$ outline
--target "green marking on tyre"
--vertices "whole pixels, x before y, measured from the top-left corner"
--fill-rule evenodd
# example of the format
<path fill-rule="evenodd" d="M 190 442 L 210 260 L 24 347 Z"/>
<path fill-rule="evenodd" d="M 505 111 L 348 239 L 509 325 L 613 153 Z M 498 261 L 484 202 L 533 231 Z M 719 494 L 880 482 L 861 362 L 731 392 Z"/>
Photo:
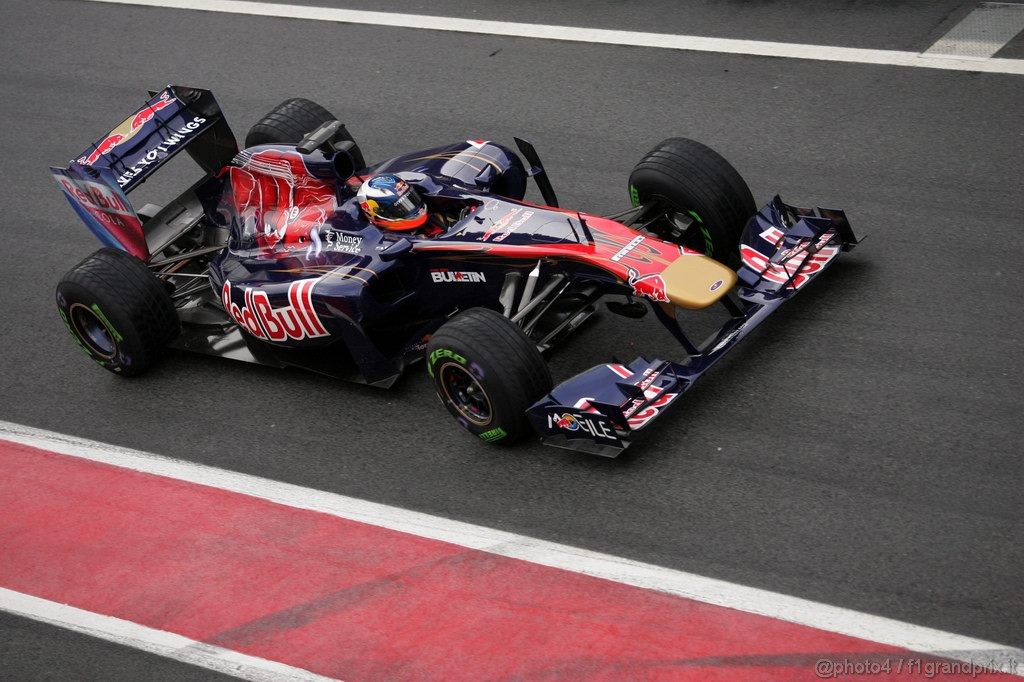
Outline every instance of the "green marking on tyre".
<path fill-rule="evenodd" d="M 705 255 L 710 256 L 713 254 L 714 250 L 713 241 L 710 233 L 708 229 L 704 224 L 702 218 L 694 211 L 691 210 L 687 212 L 697 223 L 704 240 L 705 250 Z"/>
<path fill-rule="evenodd" d="M 91 309 L 97 316 L 116 340 L 118 342 L 122 342 L 123 338 L 105 316 L 97 304 L 92 304 Z"/>
<path fill-rule="evenodd" d="M 92 352 L 84 345 L 79 337 L 73 329 L 66 315 L 62 309 L 57 309 L 69 333 L 77 344 L 87 355 L 98 363 L 100 362 L 94 356 Z"/>
<path fill-rule="evenodd" d="M 451 350 L 443 348 L 439 348 L 430 353 L 427 363 L 428 374 L 433 377 L 433 366 L 438 359 L 446 357 L 451 358 L 461 365 L 466 365 L 467 359 Z"/>
<path fill-rule="evenodd" d="M 636 187 L 630 184 L 629 191 L 630 199 L 633 206 L 636 207 L 641 204 L 639 193 Z"/>
<path fill-rule="evenodd" d="M 494 442 L 507 436 L 507 433 L 501 427 L 497 427 L 478 435 L 479 437 L 486 442 Z"/>

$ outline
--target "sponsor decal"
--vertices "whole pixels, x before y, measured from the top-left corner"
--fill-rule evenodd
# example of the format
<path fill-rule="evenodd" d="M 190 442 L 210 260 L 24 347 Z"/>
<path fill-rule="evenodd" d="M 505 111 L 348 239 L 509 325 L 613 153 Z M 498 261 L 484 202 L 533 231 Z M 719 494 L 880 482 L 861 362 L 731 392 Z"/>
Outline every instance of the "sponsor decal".
<path fill-rule="evenodd" d="M 645 238 L 642 234 L 633 239 L 612 256 L 610 260 L 614 262 L 618 262 L 643 242 Z"/>
<path fill-rule="evenodd" d="M 654 382 L 662 376 L 651 369 L 647 368 L 644 373 L 644 377 L 636 386 L 643 392 L 643 396 L 629 401 L 629 404 L 624 406 L 623 412 L 629 426 L 633 430 L 641 428 L 659 415 L 662 408 L 666 406 L 677 397 L 679 393 L 667 393 L 664 388 L 654 385 Z"/>
<path fill-rule="evenodd" d="M 797 290 L 807 284 L 813 276 L 825 268 L 840 253 L 840 247 L 827 244 L 835 235 L 829 231 L 820 237 L 816 245 L 819 250 L 814 253 L 808 253 L 811 242 L 804 241 L 791 248 L 781 251 L 779 262 L 771 263 L 771 257 L 746 244 L 741 245 L 741 259 L 744 265 L 757 273 L 764 279 L 770 282 L 781 284 L 788 282 L 788 289 Z M 780 241 L 771 239 L 777 234 L 780 240 L 783 234 L 778 228 L 770 228 L 760 235 L 775 246 Z"/>
<path fill-rule="evenodd" d="M 667 286 L 660 274 L 654 273 L 641 276 L 635 268 L 628 267 L 628 275 L 627 284 L 632 287 L 634 294 L 645 297 L 656 302 L 670 302 L 667 293 Z"/>
<path fill-rule="evenodd" d="M 709 291 L 713 292 L 717 290 L 724 284 L 724 280 L 720 279 L 716 281 L 709 287 Z"/>
<path fill-rule="evenodd" d="M 507 433 L 502 428 L 498 427 L 480 434 L 479 437 L 486 442 L 493 442 L 506 437 Z"/>
<path fill-rule="evenodd" d="M 141 224 L 132 207 L 122 193 L 102 183 L 71 177 L 66 174 L 54 174 L 54 178 L 62 190 L 75 205 L 83 209 L 105 229 L 109 232 L 118 243 L 132 254 L 142 258 L 149 256 L 143 235 Z"/>
<path fill-rule="evenodd" d="M 282 249 L 289 252 L 305 249 L 304 257 L 309 258 L 319 255 L 325 247 L 324 240 L 331 240 L 325 248 L 348 252 L 358 251 L 358 244 L 340 234 L 320 233 L 320 229 L 336 209 L 336 198 L 333 188 L 310 176 L 302 156 L 294 151 L 264 150 L 254 153 L 244 151 L 239 153 L 232 162 L 237 165 L 228 168 L 230 183 L 226 197 L 231 203 L 230 211 L 244 221 L 254 221 L 257 226 L 254 230 L 258 246 L 264 249 Z"/>
<path fill-rule="evenodd" d="M 641 428 L 659 415 L 662 409 L 674 400 L 680 394 L 676 393 L 667 393 L 657 387 L 653 387 L 647 391 L 659 394 L 641 408 L 644 401 L 639 399 L 633 403 L 641 403 L 633 406 L 627 417 L 627 422 L 630 428 L 634 430 Z"/>
<path fill-rule="evenodd" d="M 486 282 L 486 278 L 484 274 L 480 272 L 466 271 L 451 271 L 447 269 L 431 269 L 430 272 L 433 283 L 482 283 Z"/>
<path fill-rule="evenodd" d="M 118 185 L 122 187 L 126 185 L 134 178 L 141 174 L 149 166 L 160 163 L 172 149 L 192 135 L 206 122 L 206 118 L 197 116 L 177 130 L 155 147 L 148 152 L 117 178 Z"/>
<path fill-rule="evenodd" d="M 427 334 L 422 336 L 419 340 L 406 347 L 404 351 L 406 353 L 411 353 L 425 350 L 428 342 L 433 334 Z"/>
<path fill-rule="evenodd" d="M 438 348 L 431 353 L 428 359 L 427 364 L 428 374 L 432 377 L 434 373 L 433 368 L 437 361 L 443 358 L 450 358 L 459 364 L 463 365 L 467 365 L 467 359 L 459 354 L 449 349 L 442 348 Z"/>
<path fill-rule="evenodd" d="M 326 222 L 327 214 L 322 206 L 312 205 L 303 208 L 294 206 L 286 210 L 273 210 L 264 216 L 265 219 L 262 244 L 268 248 L 280 245 L 289 250 L 294 250 L 306 247 L 305 258 L 319 255 L 323 247 L 318 229 Z"/>
<path fill-rule="evenodd" d="M 744 327 L 738 327 L 738 328 L 729 333 L 710 350 L 710 354 L 716 352 L 724 347 L 740 334 L 743 328 Z"/>
<path fill-rule="evenodd" d="M 329 335 L 314 309 L 312 296 L 314 287 L 322 278 L 301 280 L 291 283 L 287 290 L 287 306 L 273 308 L 265 291 L 248 287 L 240 287 L 243 303 L 242 307 L 233 302 L 231 281 L 225 281 L 221 291 L 223 307 L 238 325 L 257 338 L 276 342 L 323 337 Z"/>
<path fill-rule="evenodd" d="M 557 418 L 557 414 L 551 416 L 557 419 L 554 426 L 571 431 L 575 431 L 579 429 L 579 422 L 573 414 L 566 413 L 561 418 Z"/>
<path fill-rule="evenodd" d="M 636 387 L 642 391 L 646 391 L 660 375 L 654 372 L 651 368 L 647 368 L 644 372 L 644 377 L 638 385 Z"/>
<path fill-rule="evenodd" d="M 77 161 L 81 164 L 90 166 L 102 156 L 107 154 L 115 148 L 133 138 L 145 124 L 153 118 L 157 112 L 171 105 L 177 100 L 170 96 L 170 92 L 165 90 L 156 102 L 146 105 L 135 114 L 121 123 L 106 137 L 97 143 L 94 150 L 87 156 L 80 157 Z"/>
<path fill-rule="evenodd" d="M 476 239 L 479 241 L 487 241 L 493 237 L 493 242 L 500 242 L 505 240 L 509 235 L 520 227 L 535 214 L 535 211 L 529 210 L 524 211 L 522 207 L 515 207 L 510 209 L 507 213 L 492 221 L 490 225 L 484 234 Z"/>
<path fill-rule="evenodd" d="M 618 440 L 616 433 L 609 423 L 603 420 L 592 419 L 583 414 L 574 415 L 568 412 L 560 415 L 556 412 L 548 413 L 548 428 L 557 428 L 571 432 L 582 432 L 596 439 Z"/>
<path fill-rule="evenodd" d="M 784 232 L 777 227 L 771 226 L 759 234 L 760 237 L 774 246 L 777 246 L 784 237 Z"/>
<path fill-rule="evenodd" d="M 629 193 L 632 206 L 636 207 L 640 206 L 641 202 L 638 190 L 634 185 L 629 185 Z"/>
<path fill-rule="evenodd" d="M 486 140 L 467 140 L 467 144 L 468 144 L 475 149 L 480 150 L 490 142 Z"/>
<path fill-rule="evenodd" d="M 429 357 L 428 363 L 431 365 L 435 364 L 437 360 L 447 357 L 452 359 L 460 364 L 465 365 L 467 361 L 466 358 L 448 349 L 442 348 L 438 348 L 433 351 Z"/>
<path fill-rule="evenodd" d="M 521 216 L 511 224 L 508 226 L 507 230 L 495 237 L 493 241 L 498 242 L 503 241 L 512 233 L 524 224 L 534 215 L 535 211 L 529 210 L 524 212 Z"/>
<path fill-rule="evenodd" d="M 362 237 L 329 230 L 324 237 L 324 243 L 327 249 L 332 251 L 353 254 L 357 254 L 361 253 Z"/>
<path fill-rule="evenodd" d="M 136 222 L 134 210 L 121 195 L 112 191 L 105 185 L 87 180 L 73 181 L 67 177 L 62 176 L 56 179 L 64 191 L 81 205 L 98 217 L 96 210 L 105 214 L 118 215 L 133 218 L 132 222 Z M 123 223 L 119 222 L 116 224 L 123 225 Z"/>

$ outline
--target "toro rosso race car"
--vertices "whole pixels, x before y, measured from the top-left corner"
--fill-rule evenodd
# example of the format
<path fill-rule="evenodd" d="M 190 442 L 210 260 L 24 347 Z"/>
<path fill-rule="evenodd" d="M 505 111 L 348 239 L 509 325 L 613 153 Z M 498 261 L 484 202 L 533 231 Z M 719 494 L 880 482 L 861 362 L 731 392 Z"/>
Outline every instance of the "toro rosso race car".
<path fill-rule="evenodd" d="M 295 99 L 280 104 L 249 131 L 241 151 L 211 91 L 170 85 L 52 176 L 77 214 L 105 246 L 70 270 L 58 283 L 56 297 L 60 314 L 76 342 L 99 366 L 124 376 L 138 375 L 169 347 L 278 367 L 297 367 L 382 387 L 390 386 L 411 364 L 424 360 L 441 401 L 464 428 L 487 443 L 511 443 L 534 431 L 547 444 L 614 457 L 739 341 L 858 242 L 842 211 L 787 206 L 777 196 L 757 213 L 750 191 L 736 170 L 712 149 L 691 140 L 670 137 L 645 155 L 629 176 L 630 209 L 604 217 L 560 207 L 533 145 L 515 137 L 516 149 L 486 140 L 461 141 L 369 164 L 344 125 L 325 109 L 309 100 Z M 603 363 L 554 386 L 543 354 L 568 338 L 603 301 L 611 312 L 635 319 L 651 311 L 683 347 L 680 361 L 639 358 L 628 364 Z M 133 207 L 126 196 L 182 149 L 206 172 L 201 179 L 165 206 Z M 729 319 L 706 340 L 698 343 L 682 329 L 677 312 L 721 306 Z M 545 205 L 523 201 L 529 177 L 536 182 Z"/>

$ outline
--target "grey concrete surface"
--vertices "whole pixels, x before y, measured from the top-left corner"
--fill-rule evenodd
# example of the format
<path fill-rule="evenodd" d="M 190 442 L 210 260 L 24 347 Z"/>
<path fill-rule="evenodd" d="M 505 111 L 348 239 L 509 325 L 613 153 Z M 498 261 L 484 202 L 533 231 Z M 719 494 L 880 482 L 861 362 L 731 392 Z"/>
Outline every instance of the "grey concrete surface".
<path fill-rule="evenodd" d="M 0 679 L 12 682 L 47 682 L 115 680 L 144 680 L 148 682 L 230 682 L 233 677 L 165 658 L 43 623 L 0 612 Z"/>
<path fill-rule="evenodd" d="M 446 0 L 442 3 L 419 0 L 395 0 L 382 9 L 403 13 L 461 17 L 487 20 L 557 25 L 754 40 L 897 50 L 923 50 L 978 3 L 973 0 L 686 0 L 646 0 L 642 2 L 623 2 L 619 0 L 552 2 L 545 0 L 524 0 L 514 3 L 483 3 L 472 0 Z M 350 9 L 381 11 L 383 5 L 367 0 L 284 0 L 284 4 L 323 6 Z"/>
<path fill-rule="evenodd" d="M 40 0 L 6 5 L 0 29 L 0 128 L 3 138 L 0 286 L 0 418 L 544 538 L 1018 646 L 1024 645 L 1022 411 L 1024 324 L 1020 318 L 1017 247 L 1024 221 L 1021 175 L 1023 89 L 1019 77 L 583 45 Z M 93 366 L 68 338 L 53 306 L 53 288 L 60 274 L 98 246 L 70 210 L 45 168 L 64 163 L 140 103 L 146 89 L 171 82 L 212 88 L 239 136 L 264 112 L 288 96 L 309 96 L 342 116 L 371 159 L 458 139 L 527 137 L 541 150 L 563 204 L 602 213 L 625 206 L 628 171 L 649 147 L 670 134 L 694 137 L 718 149 L 744 174 L 760 202 L 779 191 L 788 201 L 846 208 L 865 243 L 763 327 L 618 460 L 609 461 L 529 444 L 511 449 L 488 448 L 462 432 L 438 405 L 425 372 L 416 369 L 388 393 L 306 375 L 175 353 L 139 380 L 122 380 Z M 551 359 L 556 381 L 615 355 L 677 357 L 680 351 L 652 318 L 634 322 L 605 314 Z M 902 49 L 942 35 L 960 3 L 896 3 L 908 26 L 878 45 L 874 33 L 856 45 Z M 192 171 L 176 163 L 160 185 L 138 192 L 145 201 L 183 185 Z M 861 25 L 878 24 L 876 3 L 843 3 Z M 781 22 L 798 6 L 768 2 L 749 5 Z M 711 2 L 682 4 L 735 28 Z M 617 27 L 651 30 L 606 3 Z"/>

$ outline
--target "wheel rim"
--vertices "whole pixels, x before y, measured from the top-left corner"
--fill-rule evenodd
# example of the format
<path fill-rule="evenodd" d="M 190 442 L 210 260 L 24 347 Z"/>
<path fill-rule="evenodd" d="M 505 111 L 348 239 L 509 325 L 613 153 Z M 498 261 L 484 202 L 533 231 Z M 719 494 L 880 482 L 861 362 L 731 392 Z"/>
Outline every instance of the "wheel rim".
<path fill-rule="evenodd" d="M 454 406 L 459 414 L 473 424 L 479 426 L 487 426 L 492 420 L 492 408 L 489 398 L 477 379 L 468 369 L 461 365 L 451 362 L 445 362 L 438 372 L 439 381 L 450 404 Z"/>
<path fill-rule="evenodd" d="M 103 358 L 112 359 L 116 353 L 117 347 L 116 341 L 105 323 L 91 308 L 79 303 L 74 303 L 70 309 L 70 317 L 72 326 L 77 335 L 91 352 Z"/>

